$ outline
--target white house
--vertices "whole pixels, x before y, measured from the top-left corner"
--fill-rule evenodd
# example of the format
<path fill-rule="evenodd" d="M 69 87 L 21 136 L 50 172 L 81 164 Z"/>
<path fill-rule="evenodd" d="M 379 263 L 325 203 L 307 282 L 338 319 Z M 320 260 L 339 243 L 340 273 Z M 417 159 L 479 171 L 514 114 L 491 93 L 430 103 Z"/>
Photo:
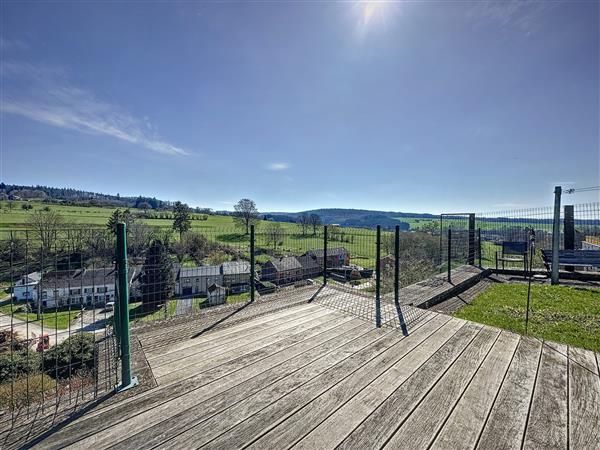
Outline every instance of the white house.
<path fill-rule="evenodd" d="M 225 303 L 227 296 L 227 289 L 217 284 L 213 284 L 208 287 L 208 302 L 209 306 L 213 306 Z"/>
<path fill-rule="evenodd" d="M 37 288 L 39 281 L 40 283 L 41 276 L 39 272 L 33 272 L 23 276 L 19 281 L 17 281 L 13 286 L 12 293 L 15 300 L 20 301 L 37 301 Z"/>
<path fill-rule="evenodd" d="M 43 308 L 49 308 L 73 305 L 103 306 L 107 302 L 115 300 L 115 287 L 116 275 L 115 268 L 82 269 L 71 271 L 60 271 L 50 272 L 42 275 L 37 273 L 29 274 L 23 277 L 13 287 L 13 296 L 18 300 L 29 300 L 36 306 L 40 300 Z M 136 268 L 130 268 L 129 273 L 129 282 L 136 275 Z"/>

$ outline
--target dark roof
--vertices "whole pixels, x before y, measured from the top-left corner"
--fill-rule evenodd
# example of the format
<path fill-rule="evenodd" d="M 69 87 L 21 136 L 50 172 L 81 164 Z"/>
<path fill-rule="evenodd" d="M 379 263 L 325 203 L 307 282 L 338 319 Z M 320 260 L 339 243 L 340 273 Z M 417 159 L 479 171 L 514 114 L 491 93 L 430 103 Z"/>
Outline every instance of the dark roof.
<path fill-rule="evenodd" d="M 116 272 L 113 266 L 108 268 L 88 269 L 69 271 L 50 272 L 43 275 L 41 284 L 41 288 L 48 289 L 71 287 L 74 288 L 80 286 L 86 287 L 91 286 L 98 286 L 115 283 L 115 278 Z M 135 266 L 128 269 L 129 281 L 133 279 L 137 271 Z"/>
<path fill-rule="evenodd" d="M 208 288 L 208 292 L 211 293 L 215 292 L 216 291 L 226 291 L 226 289 L 222 286 L 219 285 L 215 283 L 212 283 Z"/>
<path fill-rule="evenodd" d="M 304 255 L 296 258 L 304 270 L 311 269 L 320 269 L 320 265 L 317 262 L 312 256 L 308 255 Z"/>
<path fill-rule="evenodd" d="M 290 256 L 286 256 L 279 258 L 272 258 L 270 262 L 274 266 L 275 270 L 280 271 L 284 271 L 300 269 L 303 267 L 296 257 Z"/>
<path fill-rule="evenodd" d="M 336 247 L 334 248 L 329 248 L 327 249 L 327 253 L 328 257 L 333 256 L 347 255 L 348 251 L 343 247 Z M 315 250 L 310 250 L 307 254 L 316 256 L 317 257 L 323 257 L 324 255 L 324 249 L 313 249 Z"/>
<path fill-rule="evenodd" d="M 228 262 L 224 262 L 221 266 L 221 271 L 223 275 L 229 275 L 250 274 L 250 263 L 246 261 L 230 261 Z"/>
<path fill-rule="evenodd" d="M 183 278 L 188 278 L 210 276 L 216 276 L 220 275 L 220 266 L 200 266 L 196 267 L 180 267 L 178 274 L 178 279 Z"/>

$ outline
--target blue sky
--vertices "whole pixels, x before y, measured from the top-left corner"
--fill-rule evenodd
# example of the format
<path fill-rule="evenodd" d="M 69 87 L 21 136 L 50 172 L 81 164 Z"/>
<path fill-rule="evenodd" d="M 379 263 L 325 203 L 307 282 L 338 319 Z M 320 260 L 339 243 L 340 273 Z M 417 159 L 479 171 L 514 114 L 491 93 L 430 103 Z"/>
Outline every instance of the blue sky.
<path fill-rule="evenodd" d="M 261 211 L 294 211 L 323 207 L 346 207 L 420 212 L 483 211 L 551 204 L 554 183 L 582 187 L 600 185 L 599 2 L 532 2 L 507 0 L 500 2 L 212 2 L 1 2 L 1 179 L 7 183 L 44 184 L 126 195 L 147 195 L 225 210 L 242 197 L 253 197 Z M 569 202 L 599 201 L 597 192 L 570 196 Z"/>

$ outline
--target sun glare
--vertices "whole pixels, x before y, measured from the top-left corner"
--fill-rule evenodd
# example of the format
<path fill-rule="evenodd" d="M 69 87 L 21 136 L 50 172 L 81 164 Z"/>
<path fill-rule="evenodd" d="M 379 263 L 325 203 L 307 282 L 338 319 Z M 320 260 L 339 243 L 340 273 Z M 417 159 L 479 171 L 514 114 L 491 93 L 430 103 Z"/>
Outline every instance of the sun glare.
<path fill-rule="evenodd" d="M 358 17 L 358 24 L 359 32 L 362 34 L 366 33 L 369 29 L 384 26 L 388 23 L 387 22 L 396 9 L 397 2 L 372 0 L 358 1 L 355 5 Z"/>

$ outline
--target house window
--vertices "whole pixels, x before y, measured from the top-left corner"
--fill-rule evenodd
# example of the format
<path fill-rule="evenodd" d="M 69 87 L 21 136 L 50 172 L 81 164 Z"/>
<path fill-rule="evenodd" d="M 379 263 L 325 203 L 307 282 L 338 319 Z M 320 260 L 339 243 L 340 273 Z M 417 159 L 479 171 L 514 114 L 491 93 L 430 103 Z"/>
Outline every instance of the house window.
<path fill-rule="evenodd" d="M 42 299 L 47 299 L 47 291 L 43 291 L 42 294 Z"/>
<path fill-rule="evenodd" d="M 87 302 L 91 302 L 92 301 L 92 297 L 93 296 L 90 295 L 86 296 L 86 300 Z"/>
<path fill-rule="evenodd" d="M 107 287 L 98 287 L 96 292 L 99 293 L 106 293 L 107 291 Z"/>
<path fill-rule="evenodd" d="M 70 289 L 69 291 L 70 295 L 77 295 L 81 294 L 81 289 Z"/>
<path fill-rule="evenodd" d="M 93 287 L 91 288 L 84 288 L 84 293 L 86 294 L 90 294 L 94 292 L 94 288 Z"/>

